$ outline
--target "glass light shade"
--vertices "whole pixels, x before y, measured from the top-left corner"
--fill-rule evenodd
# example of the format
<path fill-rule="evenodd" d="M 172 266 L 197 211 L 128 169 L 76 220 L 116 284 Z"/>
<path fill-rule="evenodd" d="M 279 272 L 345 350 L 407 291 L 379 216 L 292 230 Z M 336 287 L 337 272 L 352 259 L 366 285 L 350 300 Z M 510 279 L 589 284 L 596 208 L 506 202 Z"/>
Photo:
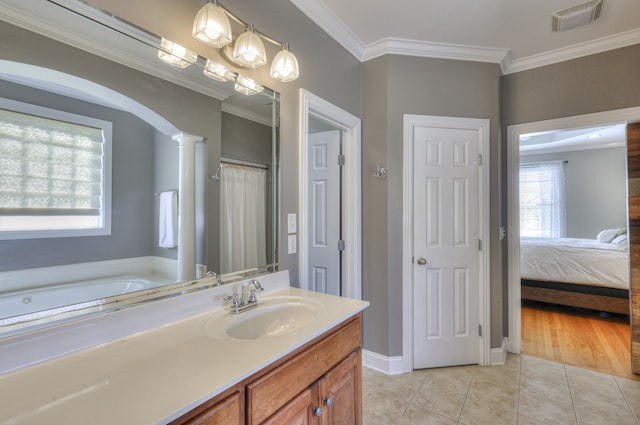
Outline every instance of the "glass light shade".
<path fill-rule="evenodd" d="M 225 66 L 207 59 L 205 67 L 203 71 L 205 75 L 215 80 L 224 82 L 225 81 L 229 81 L 235 79 L 235 73 L 227 69 Z"/>
<path fill-rule="evenodd" d="M 165 62 L 169 64 L 180 68 L 184 68 L 197 61 L 197 53 L 190 51 L 183 47 L 166 39 L 162 38 L 161 43 L 161 47 L 158 53 L 158 57 Z"/>
<path fill-rule="evenodd" d="M 234 87 L 236 91 L 248 96 L 253 95 L 259 93 L 263 91 L 263 87 L 255 82 L 255 81 L 249 78 L 239 75 L 238 76 Z"/>
<path fill-rule="evenodd" d="M 248 29 L 237 39 L 234 46 L 232 60 L 240 65 L 250 68 L 257 68 L 266 64 L 266 51 L 263 43 L 259 36 L 255 33 L 252 25 L 250 25 Z"/>
<path fill-rule="evenodd" d="M 219 6 L 213 3 L 208 2 L 198 12 L 194 20 L 192 33 L 195 38 L 204 43 L 213 47 L 220 48 L 228 44 L 232 41 L 232 34 L 230 22 L 224 10 Z"/>
<path fill-rule="evenodd" d="M 288 50 L 288 46 L 285 44 L 280 52 L 277 53 L 273 60 L 270 71 L 270 76 L 275 79 L 285 82 L 293 81 L 299 77 L 299 68 L 297 59 L 293 53 Z"/>

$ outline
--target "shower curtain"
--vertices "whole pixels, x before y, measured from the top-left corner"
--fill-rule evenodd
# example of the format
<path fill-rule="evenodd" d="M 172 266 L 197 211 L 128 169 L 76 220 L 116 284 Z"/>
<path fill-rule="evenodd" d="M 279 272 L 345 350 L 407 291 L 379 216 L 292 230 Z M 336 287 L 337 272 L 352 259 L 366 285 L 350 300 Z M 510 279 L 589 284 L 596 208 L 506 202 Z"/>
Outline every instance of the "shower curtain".
<path fill-rule="evenodd" d="M 266 187 L 266 169 L 225 164 L 220 169 L 220 211 L 221 223 L 220 230 L 221 274 L 254 268 L 266 264 L 266 213 L 265 209 Z"/>

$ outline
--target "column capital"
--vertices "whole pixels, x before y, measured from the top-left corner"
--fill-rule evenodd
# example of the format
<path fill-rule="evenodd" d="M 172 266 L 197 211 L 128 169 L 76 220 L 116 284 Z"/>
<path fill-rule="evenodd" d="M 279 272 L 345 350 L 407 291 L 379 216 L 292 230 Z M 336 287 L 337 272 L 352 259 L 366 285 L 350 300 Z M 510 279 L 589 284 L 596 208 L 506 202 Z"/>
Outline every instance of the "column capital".
<path fill-rule="evenodd" d="M 178 142 L 181 145 L 194 145 L 199 142 L 201 142 L 205 139 L 203 137 L 189 134 L 185 133 L 179 133 L 172 136 L 173 140 Z"/>

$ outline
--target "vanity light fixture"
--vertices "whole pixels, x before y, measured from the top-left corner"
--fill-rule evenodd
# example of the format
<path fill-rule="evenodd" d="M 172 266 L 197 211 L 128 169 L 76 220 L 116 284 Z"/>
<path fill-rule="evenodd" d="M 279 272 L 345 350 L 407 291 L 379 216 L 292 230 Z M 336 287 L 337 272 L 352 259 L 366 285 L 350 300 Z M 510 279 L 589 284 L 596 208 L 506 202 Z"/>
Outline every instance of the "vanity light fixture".
<path fill-rule="evenodd" d="M 264 88 L 253 80 L 247 77 L 238 74 L 234 88 L 238 92 L 248 96 L 256 94 L 262 92 Z"/>
<path fill-rule="evenodd" d="M 194 20 L 192 34 L 195 38 L 204 43 L 213 47 L 220 48 L 232 42 L 232 34 L 230 21 L 224 9 L 220 7 L 217 0 L 209 0 L 198 12 Z"/>
<path fill-rule="evenodd" d="M 271 65 L 270 76 L 275 79 L 285 82 L 295 80 L 299 75 L 299 69 L 297 59 L 293 53 L 289 49 L 289 45 L 286 41 L 282 46 L 282 50 L 276 54 Z"/>
<path fill-rule="evenodd" d="M 163 61 L 179 68 L 184 68 L 197 61 L 197 54 L 169 40 L 162 38 L 161 41 L 161 46 L 158 52 L 158 57 Z"/>
<path fill-rule="evenodd" d="M 278 41 L 255 29 L 253 24 L 248 24 L 237 17 L 216 0 L 207 0 L 206 4 L 198 11 L 194 20 L 192 33 L 195 38 L 204 43 L 220 49 L 220 54 L 232 64 L 239 67 L 256 68 L 266 65 L 268 61 L 266 51 L 263 40 L 281 48 L 274 58 L 270 72 L 271 77 L 283 82 L 294 81 L 299 75 L 299 69 L 298 62 L 295 56 L 289 49 L 289 44 Z M 243 31 L 234 43 L 230 25 L 232 21 L 241 26 Z"/>
<path fill-rule="evenodd" d="M 203 71 L 206 76 L 215 80 L 223 82 L 227 81 L 231 81 L 236 78 L 236 74 L 228 69 L 223 65 L 212 61 L 207 59 L 204 70 Z"/>
<path fill-rule="evenodd" d="M 257 68 L 265 65 L 267 61 L 266 58 L 266 49 L 260 37 L 256 33 L 253 24 L 249 24 L 245 32 L 235 41 L 232 58 L 235 63 L 250 68 Z"/>

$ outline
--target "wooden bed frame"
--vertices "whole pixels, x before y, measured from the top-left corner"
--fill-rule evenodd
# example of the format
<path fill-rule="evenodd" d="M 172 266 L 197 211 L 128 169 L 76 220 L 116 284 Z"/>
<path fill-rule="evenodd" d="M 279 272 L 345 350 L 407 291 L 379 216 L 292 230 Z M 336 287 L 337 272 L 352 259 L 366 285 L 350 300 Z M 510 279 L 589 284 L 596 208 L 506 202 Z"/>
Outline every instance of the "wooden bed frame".
<path fill-rule="evenodd" d="M 629 291 L 627 290 L 566 283 L 521 279 L 521 299 L 564 305 L 620 314 L 630 315 L 630 308 Z"/>

